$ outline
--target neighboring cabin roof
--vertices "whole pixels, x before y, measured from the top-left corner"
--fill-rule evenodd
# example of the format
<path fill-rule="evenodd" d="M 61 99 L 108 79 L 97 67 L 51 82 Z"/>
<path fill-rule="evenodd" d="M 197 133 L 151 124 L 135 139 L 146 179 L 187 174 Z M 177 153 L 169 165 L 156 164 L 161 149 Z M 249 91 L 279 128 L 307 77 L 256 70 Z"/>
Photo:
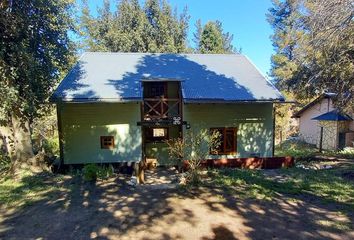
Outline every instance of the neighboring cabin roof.
<path fill-rule="evenodd" d="M 312 119 L 312 120 L 327 121 L 349 121 L 354 120 L 351 117 L 345 114 L 341 113 L 337 110 L 333 110 L 333 111 L 328 112 L 313 118 Z"/>
<path fill-rule="evenodd" d="M 297 112 L 291 117 L 296 118 L 298 118 L 307 110 L 318 103 L 324 99 L 331 98 L 332 98 L 337 94 L 333 93 L 323 93 L 317 98 L 311 102 L 306 105 Z"/>
<path fill-rule="evenodd" d="M 281 94 L 257 69 L 248 58 L 240 54 L 162 54 L 88 52 L 82 55 L 78 62 L 60 84 L 52 96 L 51 101 L 72 101 L 76 102 L 99 101 L 140 101 L 142 97 L 141 81 L 159 79 L 181 81 L 182 95 L 185 102 L 209 102 L 242 101 L 268 101 L 285 100 Z"/>

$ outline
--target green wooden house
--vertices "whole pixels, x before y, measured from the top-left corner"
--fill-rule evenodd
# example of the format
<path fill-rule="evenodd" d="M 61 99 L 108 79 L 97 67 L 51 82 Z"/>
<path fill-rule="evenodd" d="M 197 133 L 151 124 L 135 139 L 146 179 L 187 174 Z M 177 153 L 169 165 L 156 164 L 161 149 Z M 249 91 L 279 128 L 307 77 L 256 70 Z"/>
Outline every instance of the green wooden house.
<path fill-rule="evenodd" d="M 165 54 L 88 52 L 83 54 L 77 63 L 59 85 L 51 99 L 57 105 L 58 121 L 61 149 L 61 158 L 64 164 L 138 162 L 146 158 L 155 158 L 161 166 L 171 164 L 168 155 L 165 140 L 182 136 L 187 131 L 202 129 L 217 129 L 222 135 L 222 143 L 217 153 L 210 154 L 209 158 L 272 157 L 274 148 L 274 126 L 273 103 L 285 100 L 279 92 L 257 69 L 248 58 L 240 54 Z"/>

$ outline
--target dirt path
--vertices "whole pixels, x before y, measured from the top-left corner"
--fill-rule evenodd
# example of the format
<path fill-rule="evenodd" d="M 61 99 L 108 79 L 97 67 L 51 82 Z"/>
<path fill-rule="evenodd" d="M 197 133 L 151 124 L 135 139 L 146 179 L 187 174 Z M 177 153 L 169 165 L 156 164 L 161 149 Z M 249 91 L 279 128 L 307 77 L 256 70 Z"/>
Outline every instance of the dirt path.
<path fill-rule="evenodd" d="M 64 189 L 49 198 L 17 211 L 1 208 L 0 217 L 0 239 L 142 239 L 146 240 L 153 239 L 295 239 L 354 239 L 354 231 L 346 229 L 340 230 L 341 223 L 353 223 L 353 218 L 338 213 L 335 206 L 324 204 L 315 199 L 297 200 L 281 196 L 275 201 L 248 200 L 242 199 L 237 196 L 231 196 L 218 189 L 202 189 L 188 192 L 175 189 L 163 189 L 147 187 L 134 188 L 127 185 L 123 180 L 115 178 L 108 181 L 91 184 L 83 183 L 79 180 L 68 179 Z M 335 225 L 332 219 L 336 219 Z"/>

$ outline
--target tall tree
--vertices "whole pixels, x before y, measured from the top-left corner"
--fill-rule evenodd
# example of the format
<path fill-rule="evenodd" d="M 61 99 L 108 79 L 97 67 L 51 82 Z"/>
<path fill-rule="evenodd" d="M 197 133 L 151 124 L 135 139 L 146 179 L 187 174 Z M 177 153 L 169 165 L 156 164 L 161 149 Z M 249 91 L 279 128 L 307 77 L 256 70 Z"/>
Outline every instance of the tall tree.
<path fill-rule="evenodd" d="M 338 93 L 335 103 L 341 109 L 353 108 L 354 104 L 354 34 L 354 9 L 352 0 L 311 0 L 307 1 L 297 0 L 276 0 L 273 7 L 270 11 L 268 18 L 274 29 L 273 39 L 273 43 L 276 53 L 272 58 L 272 74 L 278 85 L 283 89 L 287 89 L 293 92 L 298 99 L 308 98 L 326 91 Z"/>
<path fill-rule="evenodd" d="M 137 0 L 121 0 L 118 4 L 115 12 L 110 14 L 108 4 L 105 4 L 103 8 L 99 9 L 100 14 L 95 18 L 90 15 L 87 7 L 83 8 L 80 24 L 86 43 L 86 49 L 93 50 L 129 52 L 171 52 L 176 53 L 181 52 L 185 52 L 187 48 L 187 36 L 189 16 L 186 8 L 179 16 L 176 9 L 174 12 L 171 7 L 165 0 L 161 1 L 157 0 L 147 0 L 142 8 Z"/>
<path fill-rule="evenodd" d="M 197 45 L 196 48 L 197 52 L 204 53 L 232 53 L 237 52 L 233 45 L 232 46 L 233 35 L 228 32 L 224 33 L 221 22 L 219 21 L 211 22 L 213 21 L 207 22 L 203 27 L 200 20 L 198 20 L 196 24 L 196 31 L 194 34 L 194 41 Z"/>
<path fill-rule="evenodd" d="M 0 116 L 1 124 L 6 126 L 13 148 L 11 152 L 12 159 L 20 161 L 24 160 L 33 155 L 31 140 L 31 130 L 30 126 L 34 118 L 37 117 L 45 102 L 55 85 L 58 81 L 61 73 L 66 70 L 72 53 L 71 48 L 72 46 L 68 36 L 68 30 L 73 29 L 73 23 L 71 19 L 71 13 L 72 1 L 68 0 L 50 0 L 46 1 L 14 0 L 2 2 L 0 12 Z"/>

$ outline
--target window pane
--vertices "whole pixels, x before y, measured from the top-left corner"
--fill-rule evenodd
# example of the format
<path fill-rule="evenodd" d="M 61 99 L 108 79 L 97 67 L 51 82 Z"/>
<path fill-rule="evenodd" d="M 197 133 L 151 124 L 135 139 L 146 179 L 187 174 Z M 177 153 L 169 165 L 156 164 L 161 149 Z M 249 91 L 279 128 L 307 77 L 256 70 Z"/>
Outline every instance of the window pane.
<path fill-rule="evenodd" d="M 225 134 L 225 139 L 224 137 L 225 145 L 225 152 L 227 153 L 234 152 L 235 150 L 235 140 L 234 129 L 226 129 Z"/>
<path fill-rule="evenodd" d="M 153 131 L 153 137 L 165 137 L 166 135 L 166 129 L 164 128 L 154 128 Z"/>
<path fill-rule="evenodd" d="M 106 149 L 114 148 L 114 137 L 112 136 L 101 136 L 100 138 L 101 144 L 101 148 Z"/>

